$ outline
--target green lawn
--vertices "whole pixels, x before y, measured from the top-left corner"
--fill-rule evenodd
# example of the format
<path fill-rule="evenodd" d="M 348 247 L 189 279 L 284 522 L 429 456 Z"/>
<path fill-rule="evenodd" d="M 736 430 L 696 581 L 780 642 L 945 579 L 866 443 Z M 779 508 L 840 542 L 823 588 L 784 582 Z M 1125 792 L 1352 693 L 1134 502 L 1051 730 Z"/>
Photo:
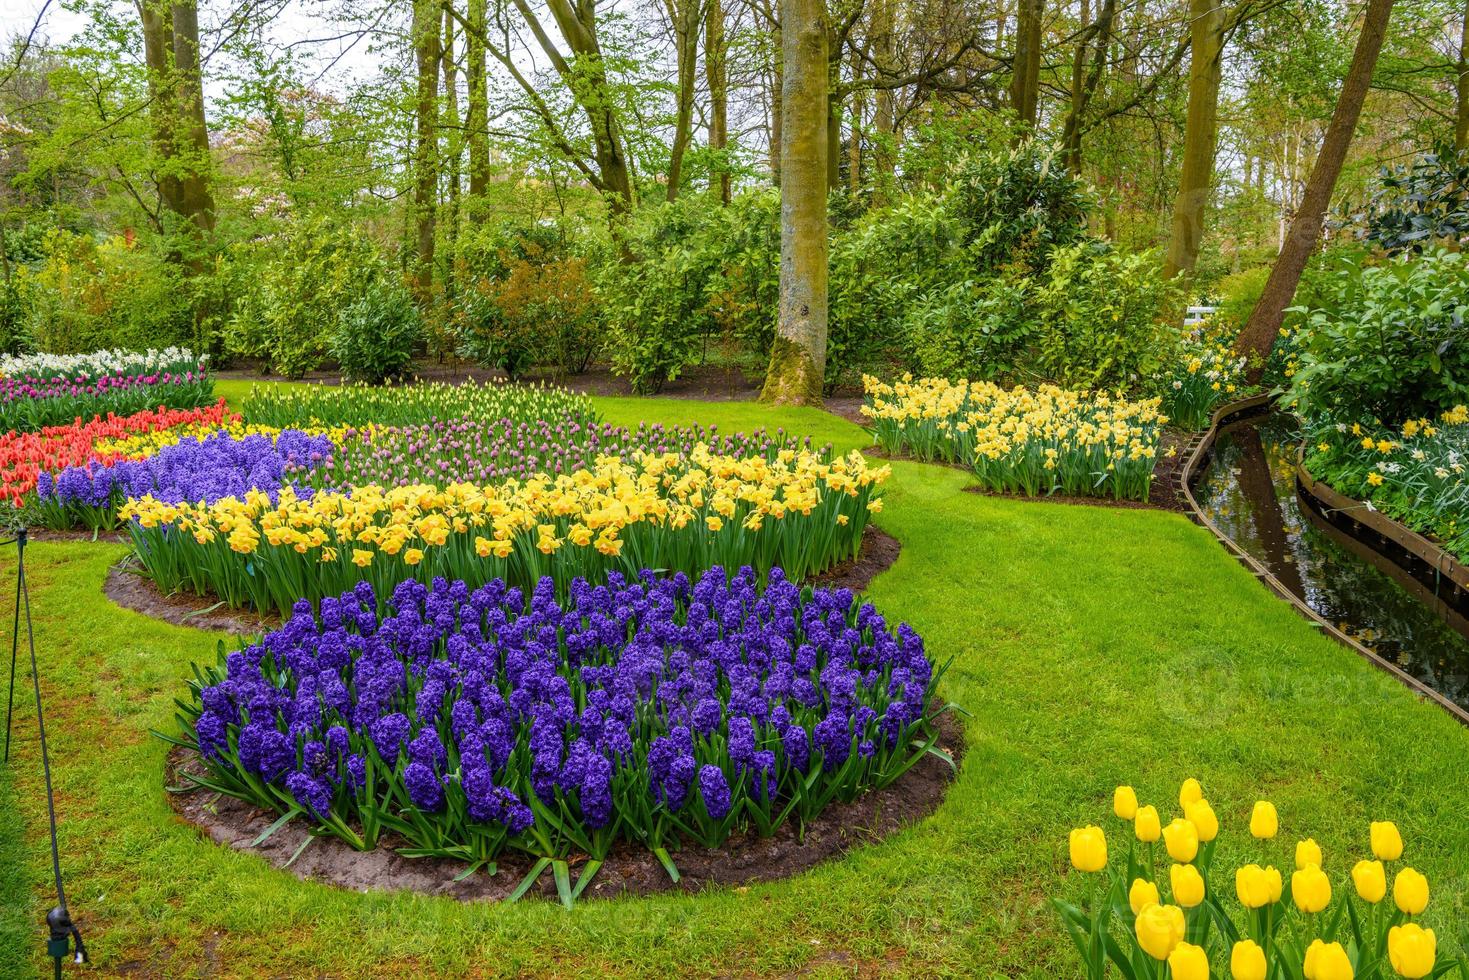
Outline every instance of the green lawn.
<path fill-rule="evenodd" d="M 962 493 L 967 477 L 952 468 L 896 463 L 880 525 L 904 543 L 899 563 L 875 581 L 870 595 L 891 619 L 907 619 L 925 636 L 935 659 L 954 658 L 942 693 L 966 707 L 969 750 L 943 808 L 917 827 L 791 880 L 741 890 L 585 903 L 568 913 L 548 902 L 471 906 L 409 895 L 357 894 L 301 882 L 247 854 L 222 850 L 172 818 L 161 784 L 165 746 L 146 731 L 168 726 L 191 661 L 212 657 L 217 636 L 161 624 L 112 606 L 99 592 L 107 569 L 126 549 L 85 543 L 36 544 L 30 551 L 33 598 L 55 759 L 68 893 L 100 973 L 381 976 L 433 972 L 460 974 L 865 974 L 883 969 L 925 975 L 1076 977 L 1078 967 L 1047 903 L 1050 893 L 1083 894 L 1083 882 L 1065 878 L 1067 829 L 1108 817 L 1113 784 L 1130 781 L 1169 818 L 1181 779 L 1197 775 L 1224 823 L 1218 869 L 1261 858 L 1290 869 L 1296 837 L 1315 836 L 1339 891 L 1350 866 L 1366 852 L 1368 819 L 1397 819 L 1414 863 L 1434 884 L 1429 923 L 1457 934 L 1469 903 L 1469 731 L 1356 656 L 1322 636 L 1239 567 L 1207 533 L 1174 514 L 1010 501 Z M 21 711 L 18 760 L 0 775 L 0 807 L 22 818 L 0 821 L 0 976 L 26 976 L 45 967 L 41 919 L 50 902 L 43 799 L 31 710 Z M 862 431 L 828 415 L 739 404 L 600 399 L 612 421 L 717 422 L 724 430 L 781 425 L 850 447 L 862 443 Z M 1281 811 L 1281 838 L 1257 849 L 1243 829 L 1258 794 L 1274 799 Z M 233 399 L 249 385 L 220 384 Z"/>

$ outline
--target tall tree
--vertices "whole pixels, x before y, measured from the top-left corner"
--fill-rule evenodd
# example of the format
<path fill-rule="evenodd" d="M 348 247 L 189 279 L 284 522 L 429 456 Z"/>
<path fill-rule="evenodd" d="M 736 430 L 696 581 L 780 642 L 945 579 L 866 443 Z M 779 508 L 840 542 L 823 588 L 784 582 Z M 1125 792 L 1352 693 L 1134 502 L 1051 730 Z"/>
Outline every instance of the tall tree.
<path fill-rule="evenodd" d="M 1088 106 L 1100 87 L 1112 40 L 1112 30 L 1116 13 L 1116 0 L 1102 0 L 1096 21 L 1085 26 L 1078 43 L 1073 65 L 1071 104 L 1063 126 L 1062 141 L 1062 157 L 1072 174 L 1081 174 L 1083 126 Z M 1083 21 L 1088 16 L 1088 0 L 1082 0 Z"/>
<path fill-rule="evenodd" d="M 1310 255 L 1320 235 L 1328 205 L 1352 139 L 1386 33 L 1394 0 L 1368 0 L 1353 58 L 1300 203 L 1262 293 L 1236 343 L 1236 350 L 1251 358 L 1247 379 L 1252 383 L 1259 381 L 1282 323 L 1285 310 L 1293 298 Z"/>
<path fill-rule="evenodd" d="M 1218 105 L 1222 79 L 1222 67 L 1226 16 L 1219 0 L 1190 0 L 1190 66 L 1183 155 L 1179 185 L 1174 204 L 1170 237 L 1164 265 L 1164 278 L 1171 278 L 1181 272 L 1191 272 L 1196 265 L 1204 230 L 1204 219 L 1213 181 L 1218 128 Z"/>
<path fill-rule="evenodd" d="M 1466 2 L 1462 21 L 1455 80 L 1455 147 L 1461 151 L 1469 147 L 1469 2 Z"/>
<path fill-rule="evenodd" d="M 1011 105 L 1025 130 L 1033 129 L 1037 121 L 1044 8 L 1044 0 L 1019 0 L 1011 79 L 1009 92 Z"/>
<path fill-rule="evenodd" d="M 212 166 L 204 107 L 197 10 L 194 0 L 137 0 L 143 29 L 145 62 L 148 70 L 149 114 L 158 173 L 159 193 L 165 207 L 181 220 L 186 235 L 198 240 L 214 231 L 215 205 L 210 185 Z M 188 249 L 191 265 L 203 260 L 197 245 Z M 184 254 L 181 241 L 170 252 L 177 258 Z"/>
<path fill-rule="evenodd" d="M 445 2 L 441 57 L 444 91 L 443 104 L 445 124 L 448 134 L 444 143 L 441 167 L 447 178 L 447 218 L 446 239 L 450 260 L 445 269 L 444 280 L 446 292 L 453 295 L 453 259 L 459 226 L 461 185 L 461 159 L 463 154 L 464 132 L 461 125 L 458 98 L 458 69 L 455 52 L 455 24 L 449 4 Z"/>
<path fill-rule="evenodd" d="M 487 23 L 487 0 L 468 0 L 466 38 L 466 82 L 467 88 L 466 131 L 469 161 L 469 194 L 480 198 L 487 192 L 490 176 L 490 164 L 488 142 L 488 104 L 486 54 L 484 39 Z"/>
<path fill-rule="evenodd" d="M 672 201 L 677 198 L 682 180 L 683 161 L 692 139 L 693 113 L 697 74 L 697 52 L 703 17 L 700 0 L 663 0 L 674 44 L 676 71 L 676 98 L 675 127 L 670 150 L 666 194 L 667 200 Z"/>
<path fill-rule="evenodd" d="M 420 303 L 427 304 L 432 298 L 438 187 L 438 83 L 441 53 L 438 0 L 414 0 L 412 26 L 416 68 L 415 130 L 413 211 L 416 237 L 415 291 Z"/>
<path fill-rule="evenodd" d="M 769 367 L 761 399 L 778 404 L 821 404 L 824 379 L 828 308 L 827 145 L 829 60 L 825 0 L 784 0 L 781 25 L 783 73 L 780 182 L 781 194 L 781 244 L 779 312 Z"/>
<path fill-rule="evenodd" d="M 706 84 L 709 95 L 708 144 L 711 155 L 711 189 L 717 193 L 722 205 L 731 201 L 731 175 L 726 154 L 728 145 L 728 56 L 725 32 L 725 18 L 722 0 L 708 0 L 705 15 L 705 66 Z"/>

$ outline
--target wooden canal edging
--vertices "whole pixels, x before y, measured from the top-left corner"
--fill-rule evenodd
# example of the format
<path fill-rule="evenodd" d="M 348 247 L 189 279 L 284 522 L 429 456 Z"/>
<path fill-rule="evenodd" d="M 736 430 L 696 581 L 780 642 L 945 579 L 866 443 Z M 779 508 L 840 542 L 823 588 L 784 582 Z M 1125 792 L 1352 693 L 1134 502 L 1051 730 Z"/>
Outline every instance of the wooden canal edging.
<path fill-rule="evenodd" d="M 1238 545 L 1203 511 L 1193 493 L 1193 483 L 1211 453 L 1220 428 L 1233 422 L 1269 412 L 1272 402 L 1268 395 L 1258 395 L 1223 405 L 1215 411 L 1208 429 L 1192 438 L 1184 451 L 1184 461 L 1180 471 L 1181 492 L 1193 520 L 1210 531 L 1231 554 L 1275 594 L 1286 601 L 1301 615 L 1321 628 L 1325 633 L 1409 687 L 1421 696 L 1437 703 L 1462 723 L 1469 726 L 1469 712 L 1440 693 L 1373 651 L 1318 613 L 1283 585 L 1265 565 Z M 1361 503 L 1339 494 L 1314 479 L 1309 488 L 1300 480 L 1305 469 L 1297 467 L 1297 486 L 1318 501 L 1324 499 L 1317 493 L 1324 488 L 1340 503 L 1360 509 L 1361 515 L 1378 519 L 1396 527 L 1396 535 L 1409 535 L 1443 555 L 1436 545 Z M 1399 540 L 1384 533 L 1376 520 L 1370 524 L 1353 511 L 1353 517 L 1361 527 L 1368 527 L 1389 540 Z M 1447 567 L 1434 560 L 1423 558 L 1435 567 L 1447 573 Z M 1460 562 L 1453 563 L 1469 581 L 1469 573 Z M 1423 557 L 1416 549 L 1407 549 L 1413 554 Z"/>

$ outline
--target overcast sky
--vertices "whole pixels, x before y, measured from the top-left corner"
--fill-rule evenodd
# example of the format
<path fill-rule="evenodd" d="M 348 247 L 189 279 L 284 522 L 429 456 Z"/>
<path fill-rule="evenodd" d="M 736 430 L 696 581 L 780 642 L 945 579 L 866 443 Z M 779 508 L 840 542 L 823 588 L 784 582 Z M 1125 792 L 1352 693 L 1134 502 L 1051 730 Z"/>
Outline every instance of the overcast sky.
<path fill-rule="evenodd" d="M 319 70 L 331 69 L 318 85 L 326 89 L 336 88 L 352 77 L 366 77 L 377 69 L 380 59 L 370 51 L 369 39 L 363 38 L 353 45 L 351 40 L 325 40 L 312 44 L 298 44 L 303 40 L 332 38 L 343 31 L 321 15 L 322 3 L 302 0 L 289 4 L 270 26 L 268 36 L 280 43 L 297 42 L 296 53 Z M 66 9 L 58 0 L 0 0 L 0 39 L 29 33 L 38 15 L 43 13 L 37 39 L 55 44 L 66 43 L 86 27 L 87 17 Z M 217 7 L 212 11 L 207 0 L 201 2 L 201 28 L 207 30 L 213 14 L 222 13 L 224 8 Z M 117 0 L 116 6 L 121 12 L 136 9 L 132 0 Z"/>

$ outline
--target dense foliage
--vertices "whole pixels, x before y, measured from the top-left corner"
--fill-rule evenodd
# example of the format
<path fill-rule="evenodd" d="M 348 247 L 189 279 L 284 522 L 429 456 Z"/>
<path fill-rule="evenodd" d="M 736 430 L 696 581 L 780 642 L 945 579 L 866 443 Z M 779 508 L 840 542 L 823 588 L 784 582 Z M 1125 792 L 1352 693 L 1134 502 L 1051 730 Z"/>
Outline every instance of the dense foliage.
<path fill-rule="evenodd" d="M 1351 422 L 1376 417 L 1391 425 L 1422 416 L 1434 417 L 1469 398 L 1469 329 L 1464 322 L 1469 309 L 1469 266 L 1461 253 L 1436 247 L 1417 255 L 1404 255 L 1376 264 L 1342 263 L 1316 279 L 1302 339 L 1298 344 L 1299 368 L 1294 374 L 1288 397 L 1291 404 L 1308 417 L 1326 417 Z"/>

